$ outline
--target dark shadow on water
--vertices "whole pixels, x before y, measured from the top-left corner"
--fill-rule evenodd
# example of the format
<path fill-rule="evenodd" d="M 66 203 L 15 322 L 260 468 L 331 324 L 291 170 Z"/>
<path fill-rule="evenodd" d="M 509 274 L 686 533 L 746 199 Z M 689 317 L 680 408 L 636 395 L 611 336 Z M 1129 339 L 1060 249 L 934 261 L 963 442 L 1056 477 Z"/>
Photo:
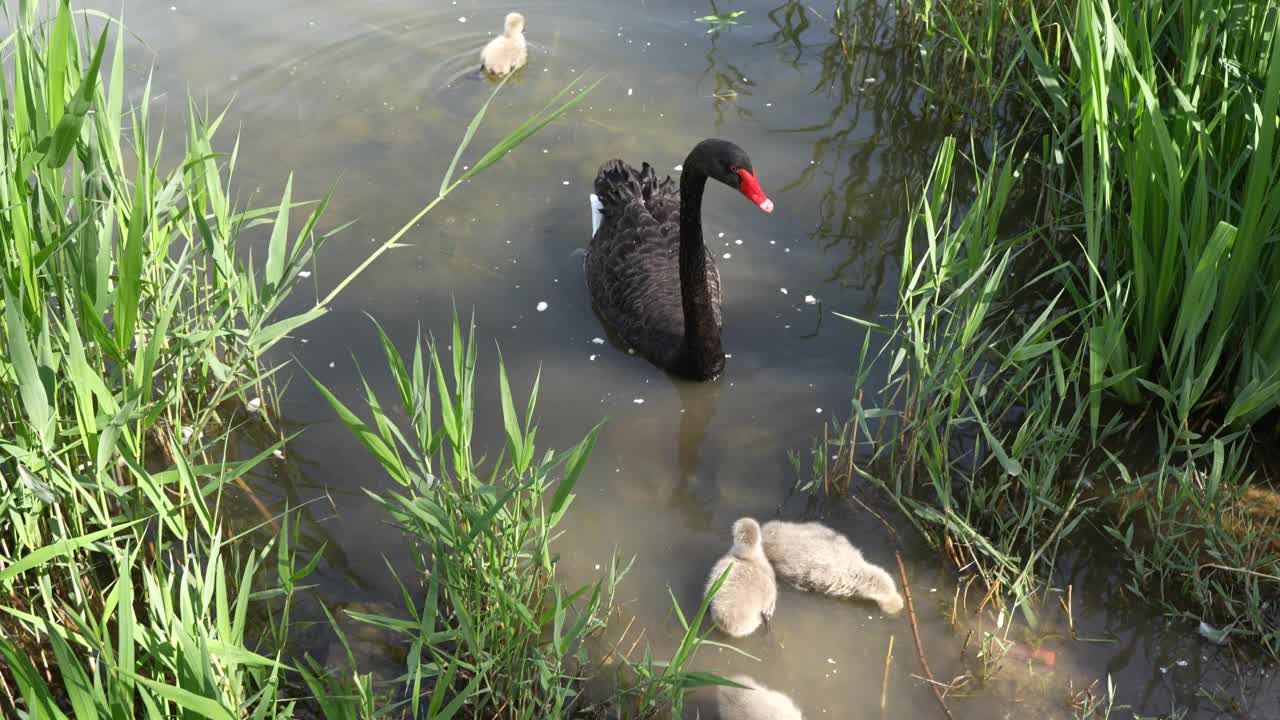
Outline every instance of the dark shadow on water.
<path fill-rule="evenodd" d="M 678 470 L 680 474 L 669 499 L 669 506 L 687 519 L 689 528 L 700 530 L 711 530 L 714 506 L 720 495 L 719 480 L 714 467 L 700 469 L 702 452 L 706 439 L 708 428 L 715 415 L 723 389 L 723 377 L 703 384 L 676 379 L 672 380 L 681 400 L 681 412 L 678 430 Z"/>

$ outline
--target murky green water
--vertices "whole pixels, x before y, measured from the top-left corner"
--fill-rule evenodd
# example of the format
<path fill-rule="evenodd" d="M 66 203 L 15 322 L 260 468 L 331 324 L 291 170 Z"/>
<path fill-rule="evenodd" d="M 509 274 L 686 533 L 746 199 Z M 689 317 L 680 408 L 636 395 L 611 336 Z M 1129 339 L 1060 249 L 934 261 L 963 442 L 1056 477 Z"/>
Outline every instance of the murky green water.
<path fill-rule="evenodd" d="M 527 16 L 530 64 L 500 95 L 473 147 L 481 149 L 521 122 L 575 76 L 608 77 L 583 105 L 447 200 L 406 238 L 414 247 L 394 251 L 350 287 L 330 313 L 286 350 L 343 398 L 360 396 L 354 356 L 385 395 L 390 392 L 368 312 L 404 344 L 419 327 L 444 333 L 454 305 L 476 315 L 483 354 L 481 378 L 491 378 L 497 340 L 521 395 L 541 366 L 540 442 L 563 447 L 609 417 L 560 543 L 567 582 L 586 582 L 616 547 L 636 560 L 620 598 L 660 657 L 670 650 L 680 629 L 670 610 L 669 587 L 686 611 L 695 608 L 710 565 L 728 546 L 728 528 L 739 515 L 800 517 L 806 501 L 793 495 L 786 450 L 805 448 L 832 412 L 846 412 L 862 332 L 831 312 L 870 316 L 892 309 L 907 205 L 903 191 L 927 174 L 937 142 L 961 121 L 934 113 L 909 74 L 917 48 L 894 45 L 894 13 L 869 3 L 836 28 L 830 3 L 683 3 L 672 0 L 528 2 L 517 8 L 473 1 L 281 2 L 155 0 L 125 4 L 125 21 L 148 45 L 130 47 L 135 76 L 155 65 L 156 101 L 176 131 L 187 90 L 217 106 L 235 99 L 224 141 L 240 126 L 239 188 L 263 192 L 242 202 L 273 203 L 290 170 L 297 174 L 295 196 L 317 197 L 338 181 L 326 223 L 357 222 L 326 247 L 315 281 L 326 290 L 433 196 L 463 129 L 492 87 L 477 72 L 479 50 L 511 8 Z M 591 312 L 579 255 L 590 233 L 587 197 L 598 164 L 615 155 L 671 172 L 695 142 L 710 135 L 732 139 L 748 151 L 777 211 L 765 216 L 726 188 L 711 187 L 704 206 L 705 231 L 723 274 L 727 372 L 715 384 L 684 385 L 596 338 L 607 336 Z M 1062 614 L 1047 613 L 1066 637 L 1046 643 L 1057 653 L 1055 667 L 1010 668 L 988 688 L 971 687 L 949 701 L 958 718 L 1071 717 L 1067 695 L 1111 674 L 1121 700 L 1151 715 L 1189 707 L 1193 717 L 1225 717 L 1233 699 L 1255 717 L 1277 712 L 1275 677 L 1198 638 L 1190 621 L 1166 622 L 1126 599 L 1103 559 L 1082 554 L 1058 584 L 1072 583 L 1077 634 L 1110 642 L 1071 642 Z M 773 627 L 736 644 L 762 662 L 711 649 L 699 658 L 701 668 L 744 671 L 793 696 L 811 717 L 877 717 L 886 645 L 895 638 L 886 717 L 932 717 L 938 712 L 919 674 L 908 622 L 884 619 L 869 606 L 783 591 Z M 289 449 L 289 467 L 258 485 L 279 506 L 330 497 L 306 507 L 309 538 L 330 543 L 317 580 L 325 601 L 395 602 L 399 594 L 384 562 L 410 567 L 397 533 L 363 493 L 389 484 L 332 416 L 308 383 L 293 382 L 282 413 L 307 430 Z M 955 586 L 930 554 L 909 554 L 924 647 L 940 680 L 959 675 L 966 631 L 949 625 Z M 865 511 L 836 509 L 826 517 L 876 561 L 892 566 L 897 539 Z M 481 444 L 497 448 L 499 412 L 491 383 L 481 381 Z M 709 36 L 694 16 L 745 8 L 739 27 Z"/>

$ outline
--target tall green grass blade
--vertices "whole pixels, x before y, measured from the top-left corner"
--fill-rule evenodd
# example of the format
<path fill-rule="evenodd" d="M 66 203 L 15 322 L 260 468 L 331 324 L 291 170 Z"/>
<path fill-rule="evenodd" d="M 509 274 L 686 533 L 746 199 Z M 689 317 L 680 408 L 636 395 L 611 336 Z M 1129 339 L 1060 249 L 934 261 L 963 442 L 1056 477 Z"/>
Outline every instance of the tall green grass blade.
<path fill-rule="evenodd" d="M 92 102 L 97 85 L 100 66 L 109 28 L 104 28 L 94 51 L 90 65 L 83 78 L 75 95 L 53 131 L 50 145 L 46 158 L 46 164 L 51 168 L 60 168 L 64 166 L 79 137 L 86 117 L 92 106 Z"/>
<path fill-rule="evenodd" d="M 132 203 L 127 214 L 127 233 L 123 250 L 119 257 L 119 277 L 115 293 L 114 313 L 116 346 L 123 351 L 131 346 L 137 321 L 141 290 L 145 244 L 145 230 L 148 223 L 148 211 L 146 207 L 146 185 L 148 181 L 148 172 L 144 154 L 138 166 Z"/>
<path fill-rule="evenodd" d="M 268 257 L 266 262 L 263 295 L 269 299 L 274 297 L 284 276 L 284 268 L 288 252 L 289 210 L 291 206 L 291 196 L 293 176 L 291 172 L 287 179 L 269 242 Z"/>
<path fill-rule="evenodd" d="M 0 637 L 0 654 L 13 677 L 32 717 L 47 718 L 54 720 L 66 720 L 66 716 L 59 708 L 56 701 L 27 656 L 12 645 L 6 638 Z"/>
<path fill-rule="evenodd" d="M 58 5 L 51 36 L 46 51 L 47 82 L 48 94 L 46 101 L 48 112 L 48 129 L 56 128 L 64 112 L 66 87 L 67 61 L 70 49 L 71 14 L 69 0 L 62 0 Z"/>
<path fill-rule="evenodd" d="M 585 99 L 589 92 L 595 89 L 603 80 L 602 78 L 583 89 L 580 93 L 549 113 L 536 115 L 519 128 L 508 135 L 488 152 L 459 178 L 458 182 L 462 182 L 487 168 L 497 162 L 509 152 L 554 120 L 578 105 Z M 556 99 L 570 88 L 566 87 Z"/>
<path fill-rule="evenodd" d="M 183 710 L 183 714 L 193 713 L 210 720 L 237 720 L 235 714 L 214 699 L 202 696 L 184 688 L 156 681 L 133 673 L 132 679 L 149 690 L 156 695 L 172 703 Z"/>
<path fill-rule="evenodd" d="M 456 168 L 461 157 L 470 143 L 481 124 L 489 106 L 498 93 L 512 76 L 508 73 L 493 90 L 469 123 L 442 180 L 438 193 L 439 197 L 447 195 L 451 187 L 451 181 Z"/>
<path fill-rule="evenodd" d="M 13 367 L 19 387 L 19 391 L 26 414 L 31 426 L 46 447 L 52 441 L 53 423 L 53 410 L 49 401 L 50 390 L 45 385 L 43 374 L 38 366 L 18 301 L 5 283 L 5 315 L 8 344 L 9 360 Z"/>
<path fill-rule="evenodd" d="M 150 518 L 140 519 L 106 528 L 77 537 L 60 540 L 40 548 L 22 557 L 0 571 L 0 583 L 6 583 L 13 578 L 46 563 L 55 558 L 69 555 L 74 552 L 106 538 L 120 534 Z"/>

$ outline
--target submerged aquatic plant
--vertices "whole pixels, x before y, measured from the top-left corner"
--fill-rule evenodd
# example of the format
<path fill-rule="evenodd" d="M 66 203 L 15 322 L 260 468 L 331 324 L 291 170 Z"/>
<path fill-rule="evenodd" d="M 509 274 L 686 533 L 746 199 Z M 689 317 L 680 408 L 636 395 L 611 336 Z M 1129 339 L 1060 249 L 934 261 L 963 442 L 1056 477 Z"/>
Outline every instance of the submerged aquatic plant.
<path fill-rule="evenodd" d="M 709 26 L 706 33 L 710 34 L 734 25 L 739 25 L 737 19 L 746 13 L 745 9 L 724 13 L 714 14 L 695 18 L 694 22 L 706 24 Z"/>

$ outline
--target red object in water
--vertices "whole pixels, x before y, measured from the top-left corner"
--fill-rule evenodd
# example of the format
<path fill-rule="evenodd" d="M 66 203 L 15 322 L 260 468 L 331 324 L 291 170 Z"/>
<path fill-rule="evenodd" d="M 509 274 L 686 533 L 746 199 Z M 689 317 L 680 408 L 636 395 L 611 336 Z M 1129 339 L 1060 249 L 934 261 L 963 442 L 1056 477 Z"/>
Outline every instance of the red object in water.
<path fill-rule="evenodd" d="M 1015 644 L 1008 651 L 1006 655 L 1018 660 L 1038 660 L 1047 666 L 1052 667 L 1056 666 L 1056 652 L 1041 648 L 1033 651 L 1026 646 L 1019 644 Z"/>

